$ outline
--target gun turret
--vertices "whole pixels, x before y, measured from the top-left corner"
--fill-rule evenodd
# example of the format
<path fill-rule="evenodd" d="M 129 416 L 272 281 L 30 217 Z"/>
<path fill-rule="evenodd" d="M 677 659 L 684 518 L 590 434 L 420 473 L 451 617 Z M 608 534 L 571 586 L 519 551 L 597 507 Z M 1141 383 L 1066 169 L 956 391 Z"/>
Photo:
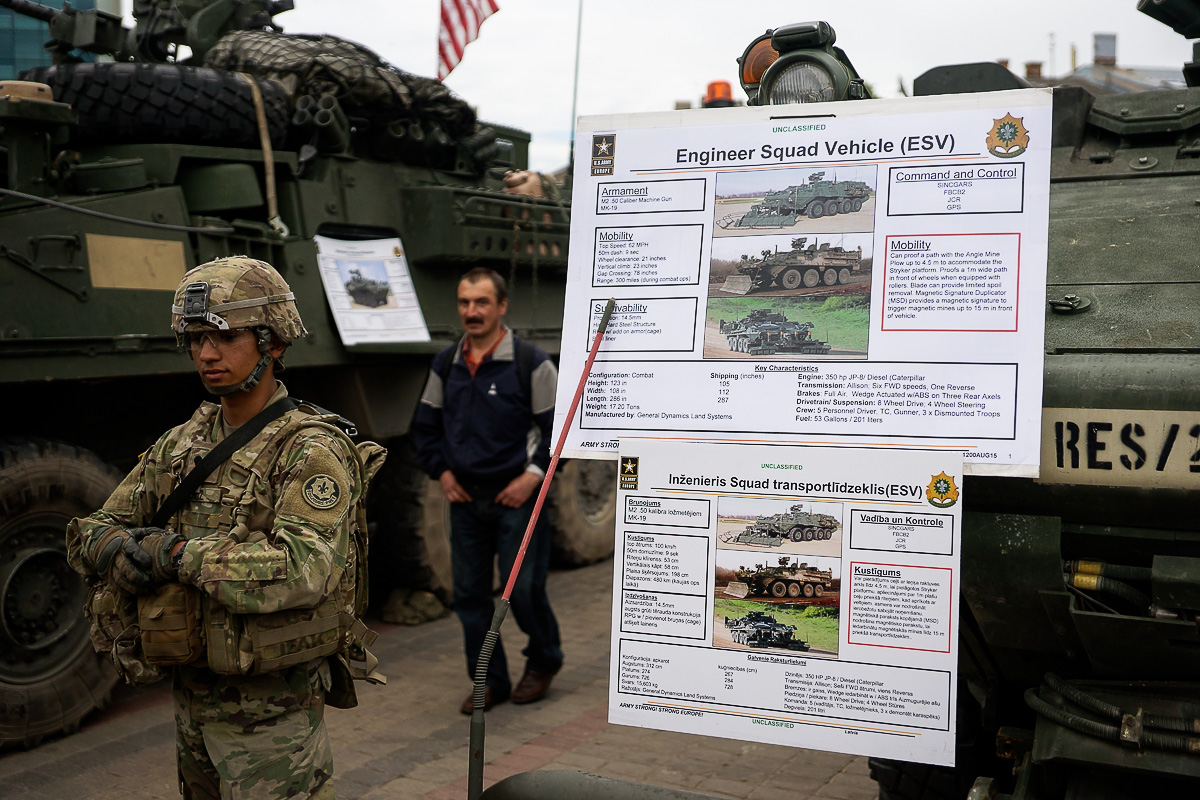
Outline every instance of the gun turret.
<path fill-rule="evenodd" d="M 124 27 L 120 16 L 101 10 L 79 11 L 71 8 L 68 2 L 60 10 L 29 0 L 0 0 L 0 7 L 6 7 L 19 14 L 46 22 L 49 27 L 50 38 L 45 48 L 52 53 L 55 64 L 75 60 L 68 55 L 73 49 L 120 56 L 131 52 L 134 44 L 132 37 L 133 31 Z"/>
<path fill-rule="evenodd" d="M 199 63 L 222 35 L 234 30 L 282 29 L 273 22 L 273 16 L 293 8 L 293 0 L 145 0 L 134 0 L 133 13 L 137 22 L 135 28 L 125 28 L 120 16 L 99 10 L 75 10 L 67 2 L 61 11 L 30 0 L 0 0 L 0 6 L 48 23 L 50 38 L 46 45 L 56 63 L 67 63 L 77 60 L 69 55 L 74 50 L 114 56 L 117 60 L 162 63 L 175 60 L 181 45 L 191 50 L 190 61 Z"/>

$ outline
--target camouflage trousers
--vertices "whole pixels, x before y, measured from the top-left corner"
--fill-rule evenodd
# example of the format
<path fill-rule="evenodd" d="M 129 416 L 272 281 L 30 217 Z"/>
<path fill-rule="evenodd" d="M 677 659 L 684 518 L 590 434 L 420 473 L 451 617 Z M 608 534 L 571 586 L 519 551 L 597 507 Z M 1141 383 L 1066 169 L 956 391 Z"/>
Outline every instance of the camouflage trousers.
<path fill-rule="evenodd" d="M 323 718 L 329 671 L 324 661 L 257 676 L 222 676 L 203 668 L 176 667 L 172 689 L 176 727 L 177 759 L 182 796 L 189 800 L 333 800 L 332 751 Z"/>

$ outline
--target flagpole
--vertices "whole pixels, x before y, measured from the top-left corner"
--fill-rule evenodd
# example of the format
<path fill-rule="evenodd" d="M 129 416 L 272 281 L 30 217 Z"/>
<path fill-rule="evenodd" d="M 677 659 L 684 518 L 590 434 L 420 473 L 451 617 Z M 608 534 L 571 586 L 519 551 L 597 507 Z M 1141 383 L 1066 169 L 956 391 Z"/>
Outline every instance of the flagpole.
<path fill-rule="evenodd" d="M 566 180 L 567 186 L 571 186 L 573 182 L 575 138 L 576 114 L 580 57 L 580 49 L 582 25 L 582 16 L 583 0 L 578 2 L 576 49 L 572 103 L 570 121 L 570 139 L 568 165 Z"/>

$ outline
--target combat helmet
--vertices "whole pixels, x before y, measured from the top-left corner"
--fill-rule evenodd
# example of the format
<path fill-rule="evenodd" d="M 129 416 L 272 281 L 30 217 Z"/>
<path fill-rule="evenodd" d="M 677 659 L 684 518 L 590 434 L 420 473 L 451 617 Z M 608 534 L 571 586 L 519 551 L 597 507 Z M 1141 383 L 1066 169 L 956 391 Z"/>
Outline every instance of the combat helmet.
<path fill-rule="evenodd" d="M 269 352 L 272 334 L 286 344 L 307 335 L 289 286 L 270 264 L 244 256 L 231 256 L 213 260 L 187 272 L 176 290 L 172 307 L 171 326 L 180 347 L 184 347 L 186 334 L 193 331 L 249 329 L 255 331 L 260 359 L 246 380 L 235 386 L 217 388 L 205 385 L 211 393 L 222 395 L 251 390 L 258 383 L 264 370 L 274 360 Z"/>

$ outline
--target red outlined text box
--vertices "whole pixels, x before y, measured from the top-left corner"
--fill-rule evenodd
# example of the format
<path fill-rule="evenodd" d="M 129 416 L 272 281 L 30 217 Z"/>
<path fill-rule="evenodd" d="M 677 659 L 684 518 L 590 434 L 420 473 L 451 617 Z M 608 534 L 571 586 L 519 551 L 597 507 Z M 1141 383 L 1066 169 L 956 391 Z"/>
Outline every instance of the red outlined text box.
<path fill-rule="evenodd" d="M 1019 318 L 1021 233 L 966 233 L 889 235 L 885 237 L 881 330 L 897 332 L 1017 332 Z"/>
<path fill-rule="evenodd" d="M 928 652 L 949 653 L 952 643 L 954 593 L 952 568 L 852 561 L 849 566 L 850 587 L 847 599 L 847 645 L 853 645 Z M 919 617 L 915 609 L 902 607 L 900 601 L 906 599 L 912 604 L 917 596 L 927 593 L 926 587 L 912 587 L 924 581 L 937 589 L 936 595 Z M 931 617 L 939 626 L 932 635 L 919 630 Z M 860 607 L 873 602 L 866 611 L 859 611 L 859 620 L 856 625 L 855 609 L 857 601 Z M 935 647 L 936 639 L 944 640 L 944 647 Z M 944 615 L 937 615 L 940 607 L 944 607 Z M 892 629 L 890 636 L 886 629 L 889 625 Z M 870 593 L 871 600 L 863 599 Z"/>

